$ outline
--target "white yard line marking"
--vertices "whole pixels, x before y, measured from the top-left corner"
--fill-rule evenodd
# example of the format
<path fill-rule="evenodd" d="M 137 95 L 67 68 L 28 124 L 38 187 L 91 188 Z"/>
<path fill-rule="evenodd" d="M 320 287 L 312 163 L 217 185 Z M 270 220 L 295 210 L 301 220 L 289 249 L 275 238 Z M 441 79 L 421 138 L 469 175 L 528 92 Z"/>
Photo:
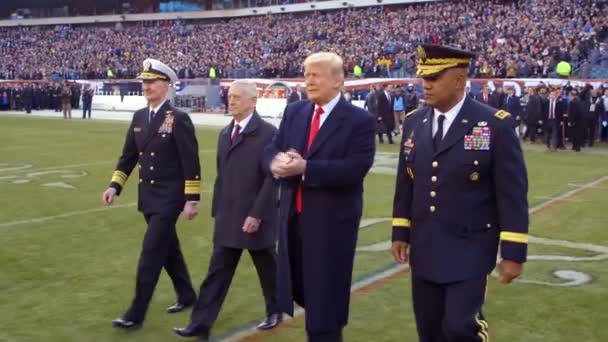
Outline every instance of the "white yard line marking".
<path fill-rule="evenodd" d="M 15 173 L 22 173 L 36 171 L 43 171 L 63 169 L 68 169 L 87 166 L 102 165 L 117 161 L 113 161 L 102 161 L 85 163 L 66 165 L 52 166 L 37 168 L 32 168 L 33 164 L 22 164 L 16 165 L 19 163 L 11 163 L 16 166 L 7 167 L 0 170 L 0 172 Z"/>
<path fill-rule="evenodd" d="M 1 164 L 0 165 L 0 172 L 12 172 L 24 170 L 29 170 L 32 166 L 31 164 L 11 163 L 3 163 Z"/>
<path fill-rule="evenodd" d="M 115 209 L 136 206 L 137 202 L 130 202 L 132 203 L 114 205 L 107 207 L 96 208 L 84 210 L 68 212 L 61 214 L 49 216 L 23 220 L 0 223 L 0 228 L 8 227 L 27 224 L 43 222 L 56 219 L 68 218 L 69 217 L 93 213 L 106 211 L 111 209 Z M 212 190 L 201 191 L 202 194 L 212 193 Z"/>
<path fill-rule="evenodd" d="M 132 203 L 121 204 L 91 209 L 76 211 L 68 212 L 61 214 L 43 217 L 22 220 L 16 221 L 12 221 L 4 223 L 0 223 L 0 228 L 10 227 L 15 226 L 27 224 L 44 222 L 56 219 L 60 219 L 67 218 L 74 216 L 83 215 L 92 213 L 101 212 L 109 210 L 136 206 L 137 202 L 130 202 Z"/>

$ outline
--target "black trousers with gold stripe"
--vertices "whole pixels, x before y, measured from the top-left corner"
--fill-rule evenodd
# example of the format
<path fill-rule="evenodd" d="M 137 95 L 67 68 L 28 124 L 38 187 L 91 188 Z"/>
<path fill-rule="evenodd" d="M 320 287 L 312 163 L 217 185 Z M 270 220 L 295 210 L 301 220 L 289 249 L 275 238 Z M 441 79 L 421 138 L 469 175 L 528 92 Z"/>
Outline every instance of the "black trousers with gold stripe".
<path fill-rule="evenodd" d="M 135 297 L 130 307 L 123 317 L 124 319 L 139 322 L 143 321 L 149 304 L 163 268 L 166 270 L 173 284 L 177 297 L 178 302 L 184 304 L 192 304 L 196 299 L 196 294 L 192 286 L 190 276 L 180 246 L 176 230 L 176 225 L 180 212 L 163 214 L 144 215 L 148 226 L 144 238 L 138 264 L 136 280 Z"/>
<path fill-rule="evenodd" d="M 484 302 L 487 282 L 487 276 L 455 283 L 443 284 L 436 283 L 412 276 L 412 288 L 413 302 L 418 334 L 420 342 L 485 342 L 489 340 L 488 325 L 480 311 Z"/>

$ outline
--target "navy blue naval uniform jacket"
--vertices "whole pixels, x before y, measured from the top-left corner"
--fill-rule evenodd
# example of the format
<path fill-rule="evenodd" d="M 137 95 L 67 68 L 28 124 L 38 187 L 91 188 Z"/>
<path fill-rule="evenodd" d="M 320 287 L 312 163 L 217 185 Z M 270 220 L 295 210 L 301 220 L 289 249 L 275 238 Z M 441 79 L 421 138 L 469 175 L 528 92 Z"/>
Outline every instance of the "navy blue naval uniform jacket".
<path fill-rule="evenodd" d="M 138 208 L 144 215 L 157 214 L 170 214 L 181 211 L 186 201 L 200 201 L 200 166 L 198 154 L 198 145 L 193 124 L 187 113 L 175 110 L 166 100 L 153 118 L 149 123 L 149 108 L 144 108 L 135 112 L 127 133 L 122 153 L 112 177 L 110 185 L 120 193 L 133 169 L 137 165 L 139 169 L 139 185 Z"/>
<path fill-rule="evenodd" d="M 425 107 L 408 113 L 403 125 L 403 138 L 401 143 L 393 211 L 393 241 L 404 241 L 410 243 L 410 263 L 413 275 L 437 283 L 451 283 L 485 276 L 495 267 L 499 243 L 502 258 L 521 263 L 526 261 L 528 234 L 527 174 L 520 142 L 515 135 L 513 119 L 508 112 L 496 110 L 467 97 L 461 110 L 443 138 L 438 149 L 434 151 L 432 134 L 433 108 Z"/>

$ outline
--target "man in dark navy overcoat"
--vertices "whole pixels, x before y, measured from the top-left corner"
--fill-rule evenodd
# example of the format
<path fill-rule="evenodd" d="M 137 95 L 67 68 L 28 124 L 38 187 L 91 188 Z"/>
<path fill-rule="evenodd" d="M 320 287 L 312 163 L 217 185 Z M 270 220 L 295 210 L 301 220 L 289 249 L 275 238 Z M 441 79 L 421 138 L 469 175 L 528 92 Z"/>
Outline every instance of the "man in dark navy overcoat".
<path fill-rule="evenodd" d="M 280 182 L 278 278 L 278 298 L 281 311 L 293 315 L 293 300 L 305 308 L 307 336 L 309 342 L 342 341 L 342 331 L 348 320 L 349 303 L 353 264 L 360 220 L 363 206 L 363 180 L 373 163 L 375 148 L 374 138 L 375 124 L 373 117 L 367 112 L 348 103 L 341 95 L 344 79 L 343 61 L 337 54 L 321 52 L 310 56 L 304 61 L 306 88 L 309 100 L 295 102 L 287 106 L 277 136 L 265 150 L 264 165 Z"/>

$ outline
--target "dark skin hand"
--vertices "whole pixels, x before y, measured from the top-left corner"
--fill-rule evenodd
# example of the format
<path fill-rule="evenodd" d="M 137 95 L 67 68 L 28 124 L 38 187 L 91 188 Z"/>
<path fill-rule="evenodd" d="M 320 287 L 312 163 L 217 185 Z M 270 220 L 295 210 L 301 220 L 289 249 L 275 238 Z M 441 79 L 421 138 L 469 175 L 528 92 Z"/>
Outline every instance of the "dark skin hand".
<path fill-rule="evenodd" d="M 497 268 L 499 275 L 499 281 L 503 284 L 509 284 L 515 279 L 520 276 L 523 270 L 523 265 L 519 263 L 509 260 L 503 259 L 500 263 Z"/>
<path fill-rule="evenodd" d="M 408 262 L 409 260 L 409 245 L 407 242 L 403 241 L 393 241 L 391 250 L 394 258 L 396 262 L 400 264 L 404 264 Z"/>

